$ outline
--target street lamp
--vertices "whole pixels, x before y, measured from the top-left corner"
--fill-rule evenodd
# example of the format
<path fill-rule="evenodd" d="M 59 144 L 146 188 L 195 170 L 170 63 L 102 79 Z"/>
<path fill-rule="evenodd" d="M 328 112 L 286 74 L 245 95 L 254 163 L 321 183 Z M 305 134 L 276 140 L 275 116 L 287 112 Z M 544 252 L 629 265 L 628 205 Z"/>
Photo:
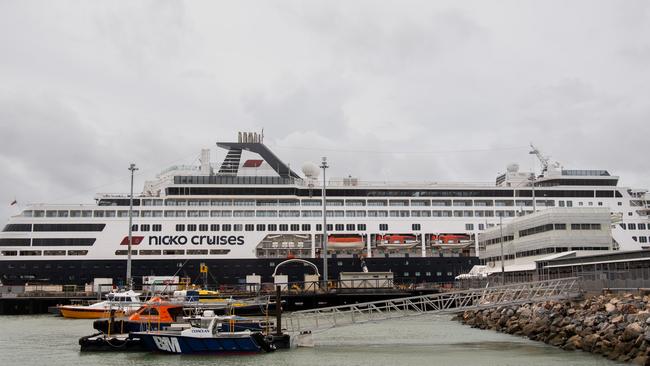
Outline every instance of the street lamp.
<path fill-rule="evenodd" d="M 322 162 L 320 166 L 323 170 L 323 183 L 322 192 L 323 214 L 323 239 L 322 243 L 323 259 L 323 269 L 324 287 L 327 291 L 328 271 L 328 254 L 327 242 L 328 240 L 327 233 L 326 194 L 326 169 L 329 167 L 327 163 L 327 157 L 323 157 Z"/>
<path fill-rule="evenodd" d="M 130 193 L 129 208 L 129 217 L 128 240 L 127 259 L 127 263 L 126 284 L 127 290 L 131 290 L 133 286 L 132 271 L 131 265 L 132 233 L 133 202 L 133 189 L 134 171 L 138 170 L 133 162 L 131 163 L 128 169 L 131 173 Z"/>
<path fill-rule="evenodd" d="M 502 285 L 505 285 L 505 277 L 504 258 L 504 245 L 503 240 L 504 242 L 503 233 L 503 224 L 502 226 L 503 218 L 503 213 L 502 211 L 500 217 L 499 215 L 500 221 L 500 240 L 501 260 L 501 271 Z"/>

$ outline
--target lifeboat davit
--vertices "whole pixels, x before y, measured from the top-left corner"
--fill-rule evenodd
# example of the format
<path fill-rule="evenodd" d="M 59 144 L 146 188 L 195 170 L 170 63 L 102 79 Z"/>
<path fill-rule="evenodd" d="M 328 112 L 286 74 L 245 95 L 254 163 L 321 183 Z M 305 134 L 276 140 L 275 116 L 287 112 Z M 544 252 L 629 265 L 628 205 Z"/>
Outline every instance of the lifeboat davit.
<path fill-rule="evenodd" d="M 362 249 L 366 246 L 362 237 L 357 235 L 352 235 L 350 236 L 328 236 L 328 240 L 327 244 L 328 246 L 328 250 L 334 250 L 357 249 Z"/>
<path fill-rule="evenodd" d="M 380 247 L 393 249 L 400 248 L 411 248 L 415 246 L 420 243 L 420 242 L 415 235 L 377 235 L 376 238 L 377 245 Z"/>

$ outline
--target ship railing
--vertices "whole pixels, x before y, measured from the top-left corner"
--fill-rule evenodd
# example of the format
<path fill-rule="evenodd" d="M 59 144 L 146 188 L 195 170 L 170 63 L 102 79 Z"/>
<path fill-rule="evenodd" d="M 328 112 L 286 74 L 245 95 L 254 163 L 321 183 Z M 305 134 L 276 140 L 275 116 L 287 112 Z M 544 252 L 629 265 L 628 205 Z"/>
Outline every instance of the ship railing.
<path fill-rule="evenodd" d="M 397 181 L 390 181 L 386 180 L 382 181 L 369 181 L 340 179 L 327 180 L 327 187 L 333 188 L 344 187 L 418 187 L 426 188 L 430 187 L 443 188 L 447 187 L 452 188 L 464 187 L 471 188 L 481 187 L 482 188 L 496 188 L 493 182 L 480 181 L 474 182 L 454 182 L 432 181 L 419 181 L 415 182 Z M 314 180 L 298 180 L 294 181 L 296 185 L 304 187 L 322 187 L 322 181 Z"/>

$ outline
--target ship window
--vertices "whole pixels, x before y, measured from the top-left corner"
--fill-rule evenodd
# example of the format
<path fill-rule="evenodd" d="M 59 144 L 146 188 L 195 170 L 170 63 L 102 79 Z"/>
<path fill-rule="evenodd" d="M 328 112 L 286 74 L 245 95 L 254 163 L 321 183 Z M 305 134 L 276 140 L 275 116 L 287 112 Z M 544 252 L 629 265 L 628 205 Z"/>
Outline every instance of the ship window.
<path fill-rule="evenodd" d="M 163 255 L 184 255 L 185 253 L 185 251 L 183 250 L 163 250 Z"/>
<path fill-rule="evenodd" d="M 144 224 L 140 225 L 140 227 L 141 231 L 145 232 L 150 231 L 150 225 L 148 224 Z"/>
<path fill-rule="evenodd" d="M 479 230 L 483 230 L 485 229 L 485 225 L 483 224 L 478 224 L 478 228 Z"/>
<path fill-rule="evenodd" d="M 207 255 L 209 253 L 208 250 L 187 250 L 186 254 L 187 253 L 189 255 Z"/>
<path fill-rule="evenodd" d="M 89 250 L 68 250 L 68 255 L 80 256 L 87 255 L 88 251 Z"/>
<path fill-rule="evenodd" d="M 32 246 L 91 246 L 95 243 L 96 239 L 94 238 L 36 238 L 32 239 Z"/>
<path fill-rule="evenodd" d="M 160 224 L 153 224 L 152 227 L 152 231 L 158 231 L 156 232 L 162 231 L 162 225 Z"/>
<path fill-rule="evenodd" d="M 231 231 L 231 224 L 223 224 L 222 227 L 223 231 Z"/>
<path fill-rule="evenodd" d="M 210 249 L 210 254 L 213 255 L 224 255 L 229 253 L 230 251 L 230 249 L 212 249 L 211 251 Z"/>
<path fill-rule="evenodd" d="M 277 224 L 268 224 L 268 230 L 271 231 L 277 231 Z"/>
<path fill-rule="evenodd" d="M 256 226 L 256 230 L 259 231 L 266 231 L 266 225 L 264 224 L 257 224 Z"/>
<path fill-rule="evenodd" d="M 387 206 L 387 201 L 385 200 L 367 200 L 368 206 Z"/>
<path fill-rule="evenodd" d="M 288 231 L 288 224 L 280 224 L 279 227 L 279 231 Z"/>
<path fill-rule="evenodd" d="M 421 230 L 421 224 L 412 224 L 412 230 L 417 231 Z"/>
<path fill-rule="evenodd" d="M 638 225 L 638 229 L 641 230 L 646 230 L 646 224 L 644 223 L 639 223 Z"/>
<path fill-rule="evenodd" d="M 34 217 L 44 217 L 44 211 L 40 210 L 35 210 L 34 213 Z"/>
<path fill-rule="evenodd" d="M 116 250 L 115 253 L 115 255 L 127 255 L 129 254 L 128 252 L 130 251 L 126 250 Z M 136 250 L 131 249 L 131 255 L 138 255 L 138 251 Z"/>
<path fill-rule="evenodd" d="M 94 211 L 93 213 L 94 217 L 104 217 L 104 211 L 97 210 L 99 211 Z"/>
<path fill-rule="evenodd" d="M 347 224 L 346 226 L 346 230 L 349 231 L 354 231 L 355 229 L 355 224 Z"/>
<path fill-rule="evenodd" d="M 197 228 L 197 225 L 195 224 L 188 224 L 187 227 L 187 231 L 191 232 L 195 232 Z"/>
<path fill-rule="evenodd" d="M 291 231 L 299 231 L 300 227 L 300 225 L 298 224 L 291 224 Z"/>
<path fill-rule="evenodd" d="M 379 230 L 382 231 L 387 231 L 388 229 L 388 224 L 379 224 Z"/>
<path fill-rule="evenodd" d="M 309 224 L 303 224 L 302 227 L 302 231 L 310 231 L 311 229 L 311 225 Z"/>
<path fill-rule="evenodd" d="M 469 224 L 465 224 L 465 229 L 468 230 L 474 230 L 474 224 L 468 223 Z"/>
<path fill-rule="evenodd" d="M 30 246 L 30 239 L 10 238 L 0 238 L 0 246 Z"/>
<path fill-rule="evenodd" d="M 57 211 L 52 211 L 48 210 L 47 212 L 46 210 L 46 217 L 56 217 L 57 215 Z"/>
<path fill-rule="evenodd" d="M 29 232 L 33 229 L 32 228 L 31 224 L 9 224 L 4 227 L 2 231 L 5 232 Z"/>
<path fill-rule="evenodd" d="M 199 227 L 199 231 L 208 231 L 208 224 L 200 224 Z"/>
<path fill-rule="evenodd" d="M 3 256 L 16 256 L 18 255 L 18 251 L 1 251 L 0 254 Z M 9 268 L 12 268 L 11 264 L 10 266 L 9 264 Z"/>
<path fill-rule="evenodd" d="M 211 224 L 210 227 L 210 231 L 219 231 L 220 227 L 219 224 Z"/>
<path fill-rule="evenodd" d="M 322 231 L 322 224 L 316 224 L 316 231 Z"/>
<path fill-rule="evenodd" d="M 140 255 L 161 255 L 161 251 L 159 250 L 140 250 Z"/>
<path fill-rule="evenodd" d="M 246 224 L 245 227 L 245 231 L 254 231 L 255 227 L 255 225 L 253 224 Z"/>
<path fill-rule="evenodd" d="M 42 255 L 42 251 L 38 250 L 26 250 L 24 251 L 20 251 L 20 256 L 38 256 Z"/>
<path fill-rule="evenodd" d="M 101 231 L 105 228 L 105 224 L 34 224 L 34 228 L 33 228 L 35 232 L 55 232 L 60 231 L 65 232 L 88 231 L 90 232 Z"/>
<path fill-rule="evenodd" d="M 566 224 L 554 224 L 554 230 L 566 230 Z"/>
<path fill-rule="evenodd" d="M 647 243 L 647 237 L 643 236 L 640 236 L 639 238 L 639 242 L 642 243 Z"/>
<path fill-rule="evenodd" d="M 176 227 L 175 228 L 177 232 L 184 231 L 185 231 L 185 225 L 183 224 L 176 224 Z"/>
<path fill-rule="evenodd" d="M 628 225 L 628 229 L 631 230 L 636 230 L 636 224 L 634 223 L 629 223 Z"/>
<path fill-rule="evenodd" d="M 64 250 L 45 250 L 44 253 L 44 255 L 49 256 L 64 256 L 66 255 L 66 251 Z"/>
<path fill-rule="evenodd" d="M 339 231 L 343 231 L 344 229 L 344 224 L 336 224 L 335 227 L 336 230 Z"/>
<path fill-rule="evenodd" d="M 358 224 L 357 226 L 357 230 L 361 231 L 365 231 L 366 229 L 366 224 Z"/>
<path fill-rule="evenodd" d="M 65 211 L 58 211 L 57 214 L 58 217 L 68 217 L 69 215 L 67 210 Z"/>
<path fill-rule="evenodd" d="M 637 236 L 632 236 L 632 238 L 635 242 L 638 241 Z M 22 252 L 21 250 L 21 254 L 22 256 Z"/>
<path fill-rule="evenodd" d="M 321 206 L 322 204 L 322 200 L 318 200 L 307 199 L 303 200 L 302 201 L 302 205 L 305 206 Z"/>
<path fill-rule="evenodd" d="M 619 224 L 622 229 L 626 230 L 626 224 L 624 223 L 620 223 L 622 224 Z"/>
<path fill-rule="evenodd" d="M 112 211 L 105 211 L 105 216 L 108 217 L 116 217 L 116 212 L 111 210 Z"/>

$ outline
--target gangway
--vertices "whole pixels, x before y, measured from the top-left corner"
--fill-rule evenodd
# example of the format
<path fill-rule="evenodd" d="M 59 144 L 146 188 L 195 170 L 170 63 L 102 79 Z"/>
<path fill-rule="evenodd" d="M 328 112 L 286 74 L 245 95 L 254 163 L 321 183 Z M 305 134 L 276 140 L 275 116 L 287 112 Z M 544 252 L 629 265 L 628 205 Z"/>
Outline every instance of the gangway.
<path fill-rule="evenodd" d="M 372 322 L 425 314 L 437 314 L 510 305 L 539 302 L 550 300 L 571 299 L 581 296 L 580 283 L 577 277 L 514 284 L 440 293 L 338 306 L 320 308 L 293 312 L 286 319 L 286 331 L 295 334 L 315 331 L 361 323 Z"/>

